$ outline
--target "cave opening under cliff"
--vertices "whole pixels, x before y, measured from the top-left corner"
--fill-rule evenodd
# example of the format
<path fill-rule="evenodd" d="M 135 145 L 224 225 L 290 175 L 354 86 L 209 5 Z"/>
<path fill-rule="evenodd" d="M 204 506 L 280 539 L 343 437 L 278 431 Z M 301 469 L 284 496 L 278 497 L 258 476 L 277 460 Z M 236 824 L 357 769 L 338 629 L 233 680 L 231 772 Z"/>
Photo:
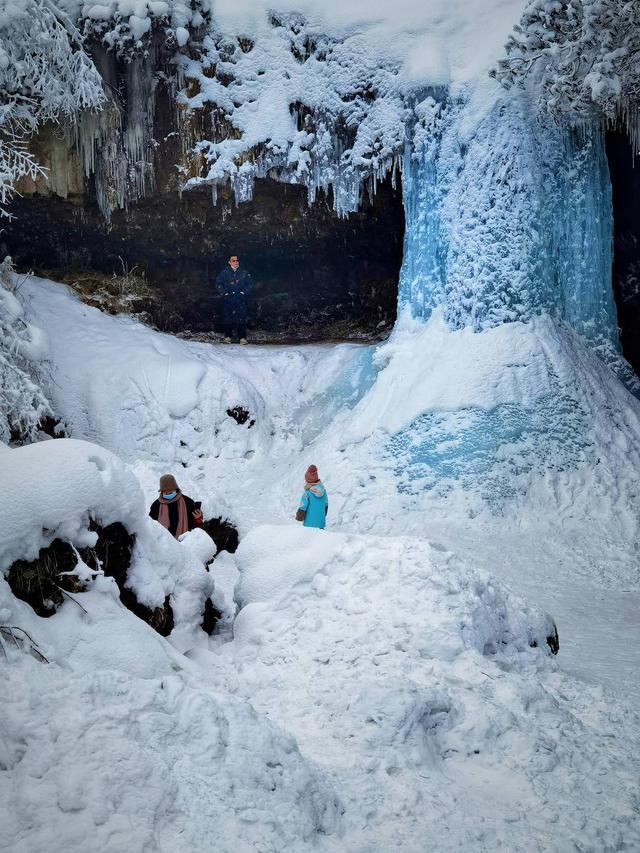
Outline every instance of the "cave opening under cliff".
<path fill-rule="evenodd" d="M 219 188 L 217 204 L 212 204 L 210 188 L 204 187 L 182 193 L 151 193 L 125 210 L 116 210 L 108 224 L 86 194 L 66 198 L 34 195 L 16 199 L 11 210 L 15 217 L 0 239 L 19 267 L 71 284 L 90 303 L 110 311 L 136 313 L 161 331 L 207 338 L 221 331 L 219 299 L 214 284 L 217 273 L 224 268 L 231 254 L 237 254 L 256 284 L 249 302 L 249 330 L 252 340 L 295 343 L 310 340 L 372 340 L 388 334 L 395 320 L 405 221 L 399 177 L 394 188 L 390 179 L 380 183 L 372 199 L 365 191 L 360 210 L 341 220 L 333 211 L 330 197 L 320 194 L 314 205 L 308 205 L 306 188 L 266 179 L 257 181 L 253 199 L 237 206 L 230 190 Z"/>
<path fill-rule="evenodd" d="M 640 374 L 640 281 L 640 153 L 634 157 L 630 136 L 623 130 L 613 130 L 607 133 L 606 146 L 612 189 L 614 231 L 613 240 L 613 288 L 616 301 L 623 353 L 636 372 Z"/>

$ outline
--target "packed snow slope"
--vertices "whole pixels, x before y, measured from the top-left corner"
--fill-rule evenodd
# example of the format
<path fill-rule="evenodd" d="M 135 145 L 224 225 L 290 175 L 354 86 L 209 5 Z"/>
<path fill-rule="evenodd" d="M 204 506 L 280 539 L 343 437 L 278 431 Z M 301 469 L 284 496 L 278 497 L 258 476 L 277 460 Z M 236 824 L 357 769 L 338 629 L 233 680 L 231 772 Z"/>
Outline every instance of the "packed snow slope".
<path fill-rule="evenodd" d="M 357 532 L 422 534 L 445 521 L 467 530 L 505 516 L 515 520 L 525 541 L 533 531 L 564 532 L 573 545 L 586 551 L 573 568 L 576 577 L 596 577 L 605 586 L 637 587 L 638 491 L 632 472 L 640 458 L 640 405 L 576 332 L 542 314 L 526 323 L 512 322 L 476 334 L 469 326 L 451 332 L 436 310 L 427 324 L 403 315 L 389 340 L 379 346 L 223 347 L 195 343 L 158 333 L 129 318 L 108 316 L 80 302 L 65 286 L 33 278 L 23 286 L 32 322 L 47 329 L 53 373 L 50 395 L 70 434 L 103 445 L 133 466 L 151 502 L 158 474 L 173 469 L 185 491 L 203 499 L 205 514 L 227 514 L 245 532 L 258 523 L 279 522 L 292 516 L 307 460 L 315 458 L 330 490 L 332 524 Z M 227 412 L 239 405 L 251 415 L 241 426 Z"/>
<path fill-rule="evenodd" d="M 560 622 L 564 665 L 580 675 L 638 693 L 638 493 L 635 476 L 640 444 L 639 404 L 577 334 L 541 315 L 528 323 L 508 323 L 476 335 L 469 327 L 451 333 L 436 313 L 427 324 L 404 318 L 388 342 L 378 347 L 215 347 L 160 335 L 130 319 L 109 317 L 82 304 L 64 287 L 33 278 L 26 288 L 32 321 L 48 329 L 54 377 L 50 393 L 71 434 L 106 446 L 133 466 L 150 503 L 156 492 L 158 475 L 172 469 L 186 493 L 203 500 L 205 514 L 229 516 L 243 535 L 258 523 L 281 523 L 293 515 L 307 464 L 316 461 L 330 493 L 330 526 L 355 532 L 416 535 L 438 541 L 475 565 L 498 572 L 551 611 Z M 248 410 L 250 419 L 241 426 L 226 412 L 239 404 Z M 628 642 L 620 642 L 613 624 L 616 620 Z"/>
<path fill-rule="evenodd" d="M 31 277 L 20 290 L 28 322 L 46 330 L 51 379 L 45 390 L 72 439 L 1 451 L 15 484 L 2 569 L 21 551 L 26 558 L 58 533 L 85 545 L 89 516 L 120 518 L 139 535 L 135 587 L 178 597 L 189 572 L 189 592 L 170 645 L 120 606 L 113 583 L 99 575 L 84 594 L 47 620 L 37 617 L 1 583 L 1 623 L 23 628 L 21 648 L 8 647 L 2 702 L 3 800 L 13 817 L 2 824 L 4 848 L 34 852 L 52 830 L 63 850 L 80 850 L 94 836 L 99 849 L 119 851 L 132 831 L 138 848 L 208 850 L 215 831 L 221 849 L 371 851 L 631 849 L 640 845 L 637 787 L 639 772 L 637 493 L 633 473 L 640 460 L 640 404 L 576 332 L 546 315 L 485 329 L 450 329 L 436 308 L 427 322 L 403 314 L 389 341 L 379 346 L 227 347 L 184 341 L 83 305 L 65 286 Z M 166 470 L 212 515 L 228 516 L 243 536 L 237 555 L 221 554 L 210 567 L 213 586 L 203 587 L 202 554 L 188 542 L 178 543 L 143 516 Z M 308 462 L 318 464 L 330 498 L 329 531 L 303 530 L 292 521 Z M 208 640 L 197 626 L 204 595 L 210 594 L 225 613 L 225 632 Z M 561 656 L 553 660 L 546 643 L 553 621 L 510 591 L 524 592 L 553 614 L 560 632 Z M 250 412 L 243 425 L 228 414 L 238 405 Z M 49 665 L 26 654 L 33 640 Z"/>
<path fill-rule="evenodd" d="M 293 734 L 306 755 L 328 770 L 344 803 L 344 835 L 339 850 L 364 851 L 614 849 L 616 844 L 638 844 L 640 829 L 632 788 L 638 765 L 628 763 L 622 742 L 637 743 L 637 713 L 624 706 L 611 710 L 600 690 L 580 686 L 550 664 L 544 641 L 553 624 L 491 579 L 481 576 L 446 550 L 416 538 L 384 538 L 306 530 L 289 525 L 257 527 L 243 541 L 237 554 L 239 611 L 232 641 L 213 654 L 195 653 L 204 667 L 209 663 L 213 682 L 223 683 Z"/>
<path fill-rule="evenodd" d="M 49 663 L 40 662 L 3 638 L 6 657 L 0 653 L 0 770 L 0 850 L 16 853 L 37 853 L 46 849 L 62 853 L 90 850 L 113 853 L 148 850 L 164 851 L 252 850 L 311 849 L 311 839 L 336 829 L 340 810 L 333 789 L 311 763 L 302 757 L 293 738 L 254 710 L 250 704 L 221 690 L 213 682 L 203 683 L 202 671 L 121 605 L 114 581 L 98 575 L 89 592 L 79 593 L 49 620 L 36 617 L 30 607 L 13 597 L 5 580 L 0 577 L 0 623 L 21 628 L 14 633 L 21 645 L 25 630 Z"/>

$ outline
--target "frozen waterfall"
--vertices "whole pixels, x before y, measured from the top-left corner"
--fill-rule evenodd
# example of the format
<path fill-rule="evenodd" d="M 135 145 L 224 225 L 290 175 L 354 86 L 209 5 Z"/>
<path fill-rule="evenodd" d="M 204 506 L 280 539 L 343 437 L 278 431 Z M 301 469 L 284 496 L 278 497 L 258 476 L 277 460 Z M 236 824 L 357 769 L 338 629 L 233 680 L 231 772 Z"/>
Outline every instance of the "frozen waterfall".
<path fill-rule="evenodd" d="M 595 464 L 610 424 L 601 421 L 599 412 L 610 407 L 603 389 L 608 365 L 635 391 L 633 375 L 621 354 L 611 279 L 612 249 L 611 189 L 601 127 L 595 126 L 572 132 L 536 115 L 524 94 L 506 95 L 479 111 L 477 98 L 428 97 L 418 109 L 413 146 L 407 145 L 403 174 L 406 227 L 403 265 L 400 277 L 398 334 L 425 324 L 419 365 L 409 361 L 401 370 L 421 372 L 420 402 L 402 424 L 395 423 L 385 447 L 393 462 L 399 492 L 410 495 L 430 493 L 444 498 L 458 492 L 479 495 L 496 509 L 517 495 L 530 494 L 534 482 L 553 484 L 557 478 Z"/>
<path fill-rule="evenodd" d="M 561 129 L 533 113 L 524 95 L 500 99 L 478 124 L 473 117 L 478 105 L 471 100 L 446 101 L 434 106 L 428 134 L 423 132 L 405 158 L 404 191 L 406 218 L 405 252 L 400 284 L 400 306 L 409 306 L 414 317 L 427 318 L 440 305 L 450 329 L 470 326 L 477 331 L 545 312 L 566 322 L 610 357 L 619 352 L 618 330 L 611 282 L 612 240 L 611 190 L 601 127 L 589 127 L 580 132 Z"/>

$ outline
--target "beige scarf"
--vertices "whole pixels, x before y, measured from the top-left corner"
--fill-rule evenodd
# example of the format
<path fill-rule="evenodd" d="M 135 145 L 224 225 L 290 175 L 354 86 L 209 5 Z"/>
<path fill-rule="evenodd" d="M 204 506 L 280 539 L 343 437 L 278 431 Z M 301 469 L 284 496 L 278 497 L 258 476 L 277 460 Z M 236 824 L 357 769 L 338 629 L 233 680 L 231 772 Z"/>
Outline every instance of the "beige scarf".
<path fill-rule="evenodd" d="M 324 495 L 325 491 L 321 481 L 319 480 L 313 483 L 305 482 L 304 489 L 307 491 L 309 491 L 317 497 L 321 497 Z"/>
<path fill-rule="evenodd" d="M 165 500 L 161 494 L 159 497 L 159 512 L 158 521 L 168 530 L 170 526 L 169 511 L 169 505 L 178 502 L 178 524 L 174 536 L 177 538 L 189 530 L 188 520 L 186 503 L 182 495 L 179 491 L 177 496 L 170 501 Z"/>

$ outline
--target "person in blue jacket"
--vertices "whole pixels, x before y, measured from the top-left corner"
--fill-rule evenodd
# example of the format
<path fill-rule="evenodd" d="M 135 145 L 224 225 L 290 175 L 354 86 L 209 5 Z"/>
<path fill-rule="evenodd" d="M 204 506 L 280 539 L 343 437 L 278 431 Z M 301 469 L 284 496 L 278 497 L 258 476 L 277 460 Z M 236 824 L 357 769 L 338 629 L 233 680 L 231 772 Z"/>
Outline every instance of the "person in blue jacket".
<path fill-rule="evenodd" d="M 228 266 L 219 273 L 216 279 L 216 285 L 222 300 L 222 318 L 225 343 L 231 343 L 232 339 L 237 336 L 242 344 L 247 344 L 246 332 L 247 314 L 247 297 L 252 289 L 252 280 L 250 274 L 245 270 L 240 268 L 239 260 L 237 255 L 230 255 Z"/>
<path fill-rule="evenodd" d="M 310 465 L 305 474 L 305 484 L 299 507 L 296 513 L 296 520 L 302 521 L 305 527 L 325 528 L 328 509 L 328 498 L 326 490 L 319 477 L 316 465 Z"/>

